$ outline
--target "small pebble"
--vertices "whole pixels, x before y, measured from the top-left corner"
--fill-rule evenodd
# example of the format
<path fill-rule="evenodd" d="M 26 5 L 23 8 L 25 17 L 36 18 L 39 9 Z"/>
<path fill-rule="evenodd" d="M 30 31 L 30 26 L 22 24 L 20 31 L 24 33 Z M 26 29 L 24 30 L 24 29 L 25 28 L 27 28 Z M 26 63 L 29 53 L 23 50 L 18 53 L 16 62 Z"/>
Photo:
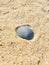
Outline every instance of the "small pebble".
<path fill-rule="evenodd" d="M 16 32 L 18 36 L 24 39 L 31 40 L 33 38 L 34 34 L 32 30 L 27 26 L 20 26 L 16 28 Z"/>

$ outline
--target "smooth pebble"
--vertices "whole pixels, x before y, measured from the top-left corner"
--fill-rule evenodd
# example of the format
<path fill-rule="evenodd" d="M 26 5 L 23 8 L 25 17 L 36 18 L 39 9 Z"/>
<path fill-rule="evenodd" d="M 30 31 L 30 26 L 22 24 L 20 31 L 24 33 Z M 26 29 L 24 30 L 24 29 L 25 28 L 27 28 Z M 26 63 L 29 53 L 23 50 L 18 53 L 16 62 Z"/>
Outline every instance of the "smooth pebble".
<path fill-rule="evenodd" d="M 32 30 L 27 26 L 19 26 L 18 28 L 17 26 L 16 32 L 18 36 L 24 39 L 31 40 L 33 38 L 34 34 Z"/>

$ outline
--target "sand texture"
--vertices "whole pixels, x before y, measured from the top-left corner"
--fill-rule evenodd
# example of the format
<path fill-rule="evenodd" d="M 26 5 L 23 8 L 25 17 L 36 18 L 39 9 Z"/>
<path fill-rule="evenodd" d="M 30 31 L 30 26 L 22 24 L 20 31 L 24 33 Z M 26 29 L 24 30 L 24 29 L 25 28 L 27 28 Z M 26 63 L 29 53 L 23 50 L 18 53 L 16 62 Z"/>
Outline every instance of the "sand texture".
<path fill-rule="evenodd" d="M 49 0 L 0 0 L 0 65 L 49 65 Z M 15 30 L 17 26 L 21 26 L 22 25 L 29 25 L 33 32 L 34 32 L 34 36 L 32 40 L 28 40 L 24 39 L 21 38 L 17 35 Z"/>

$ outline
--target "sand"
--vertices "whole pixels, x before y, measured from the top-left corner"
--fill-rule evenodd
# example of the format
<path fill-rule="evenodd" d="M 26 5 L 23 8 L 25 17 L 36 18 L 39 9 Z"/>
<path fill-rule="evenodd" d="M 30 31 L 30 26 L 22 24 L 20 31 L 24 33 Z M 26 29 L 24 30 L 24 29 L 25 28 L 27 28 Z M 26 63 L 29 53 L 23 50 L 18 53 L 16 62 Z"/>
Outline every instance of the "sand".
<path fill-rule="evenodd" d="M 0 0 L 0 65 L 49 65 L 49 1 L 47 0 Z M 17 35 L 15 30 L 17 26 L 21 26 L 22 25 L 30 25 L 30 27 L 34 33 L 34 36 L 32 40 L 28 40 L 24 39 L 21 38 Z"/>

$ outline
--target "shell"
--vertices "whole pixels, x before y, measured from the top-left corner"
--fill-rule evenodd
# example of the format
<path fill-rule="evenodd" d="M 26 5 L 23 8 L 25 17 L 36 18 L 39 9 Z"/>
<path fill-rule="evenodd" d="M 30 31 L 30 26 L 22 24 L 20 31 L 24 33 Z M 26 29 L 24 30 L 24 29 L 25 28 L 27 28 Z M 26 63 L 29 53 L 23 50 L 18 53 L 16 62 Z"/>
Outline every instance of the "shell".
<path fill-rule="evenodd" d="M 32 30 L 27 26 L 19 26 L 18 28 L 17 26 L 16 32 L 18 36 L 24 39 L 31 40 L 33 38 L 34 34 Z"/>

